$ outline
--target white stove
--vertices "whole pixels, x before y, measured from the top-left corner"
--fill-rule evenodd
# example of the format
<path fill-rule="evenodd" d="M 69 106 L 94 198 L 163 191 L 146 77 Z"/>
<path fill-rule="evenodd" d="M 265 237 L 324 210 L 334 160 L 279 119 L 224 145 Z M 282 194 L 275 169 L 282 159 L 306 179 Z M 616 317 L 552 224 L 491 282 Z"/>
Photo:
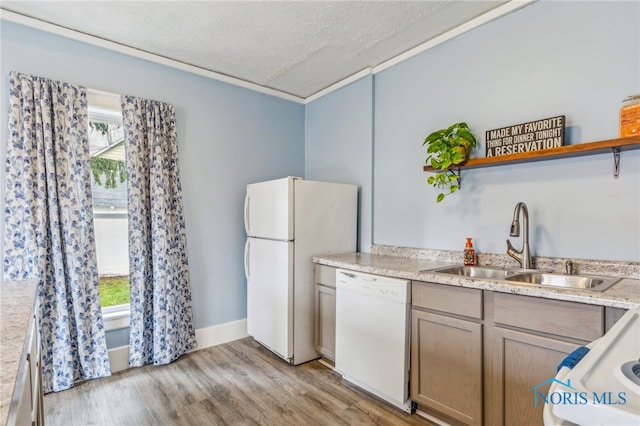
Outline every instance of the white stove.
<path fill-rule="evenodd" d="M 549 398 L 544 411 L 545 424 L 566 425 L 640 425 L 640 308 L 627 312 L 604 336 L 588 345 L 591 350 L 571 369 L 564 367 L 560 370 L 549 390 L 549 396 L 568 395 L 562 400 Z"/>

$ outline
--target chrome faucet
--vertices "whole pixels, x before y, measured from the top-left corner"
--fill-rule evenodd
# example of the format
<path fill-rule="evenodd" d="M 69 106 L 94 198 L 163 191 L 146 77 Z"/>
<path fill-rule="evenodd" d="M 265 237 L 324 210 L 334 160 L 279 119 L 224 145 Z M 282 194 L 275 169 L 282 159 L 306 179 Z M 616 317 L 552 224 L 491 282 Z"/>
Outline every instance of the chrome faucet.
<path fill-rule="evenodd" d="M 515 207 L 513 219 L 510 230 L 510 236 L 517 237 L 520 235 L 520 228 L 519 217 L 521 210 L 524 230 L 523 239 L 523 246 L 521 251 L 515 250 L 510 241 L 507 238 L 507 254 L 519 262 L 522 268 L 531 269 L 533 268 L 532 258 L 530 253 L 529 240 L 528 213 L 526 205 L 522 202 L 518 202 Z"/>

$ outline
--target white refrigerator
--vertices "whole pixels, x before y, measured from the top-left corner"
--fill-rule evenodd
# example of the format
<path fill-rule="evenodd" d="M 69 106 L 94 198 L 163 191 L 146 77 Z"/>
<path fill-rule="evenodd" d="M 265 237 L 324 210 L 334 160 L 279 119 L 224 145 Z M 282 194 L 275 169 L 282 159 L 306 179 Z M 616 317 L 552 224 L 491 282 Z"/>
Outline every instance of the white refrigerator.
<path fill-rule="evenodd" d="M 245 273 L 247 280 L 247 332 L 257 341 L 291 364 L 297 365 L 320 357 L 315 348 L 314 323 L 315 292 L 313 255 L 350 252 L 356 251 L 357 225 L 357 185 L 309 181 L 294 176 L 275 180 L 247 185 L 244 210 L 244 219 L 247 238 L 245 249 Z"/>

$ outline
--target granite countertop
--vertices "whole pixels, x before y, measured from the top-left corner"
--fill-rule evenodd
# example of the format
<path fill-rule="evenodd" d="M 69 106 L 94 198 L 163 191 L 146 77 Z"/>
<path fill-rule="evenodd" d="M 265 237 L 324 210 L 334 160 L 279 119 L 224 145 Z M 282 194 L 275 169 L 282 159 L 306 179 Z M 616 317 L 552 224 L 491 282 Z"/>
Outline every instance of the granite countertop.
<path fill-rule="evenodd" d="M 27 332 L 34 306 L 37 287 L 37 281 L 15 281 L 3 283 L 0 288 L 0 425 L 6 424 L 16 381 L 22 358 Z"/>
<path fill-rule="evenodd" d="M 628 309 L 640 309 L 640 279 L 623 278 L 611 287 L 603 292 L 575 289 L 546 287 L 502 281 L 449 275 L 425 271 L 453 264 L 445 262 L 426 259 L 363 253 L 348 253 L 341 254 L 317 256 L 313 258 L 314 262 L 324 265 L 380 275 L 465 287 L 538 297 Z"/>

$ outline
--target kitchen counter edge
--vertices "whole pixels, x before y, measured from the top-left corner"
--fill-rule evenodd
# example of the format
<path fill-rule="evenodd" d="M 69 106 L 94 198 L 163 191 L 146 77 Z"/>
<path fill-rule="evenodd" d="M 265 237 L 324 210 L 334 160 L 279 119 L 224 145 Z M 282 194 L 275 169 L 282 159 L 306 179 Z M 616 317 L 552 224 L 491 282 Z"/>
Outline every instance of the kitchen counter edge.
<path fill-rule="evenodd" d="M 559 300 L 628 309 L 640 309 L 640 279 L 622 278 L 610 288 L 603 292 L 575 289 L 543 287 L 497 280 L 453 276 L 427 271 L 452 264 L 422 259 L 418 259 L 363 253 L 348 253 L 317 256 L 313 257 L 313 261 L 318 264 L 361 272 L 391 277 L 485 290 Z"/>
<path fill-rule="evenodd" d="M 28 347 L 25 341 L 33 312 L 37 293 L 37 281 L 33 280 L 11 281 L 2 283 L 0 287 L 0 424 L 5 425 L 8 420 L 11 408 L 15 402 L 14 397 L 16 382 L 21 368 L 25 368 L 23 360 Z"/>

